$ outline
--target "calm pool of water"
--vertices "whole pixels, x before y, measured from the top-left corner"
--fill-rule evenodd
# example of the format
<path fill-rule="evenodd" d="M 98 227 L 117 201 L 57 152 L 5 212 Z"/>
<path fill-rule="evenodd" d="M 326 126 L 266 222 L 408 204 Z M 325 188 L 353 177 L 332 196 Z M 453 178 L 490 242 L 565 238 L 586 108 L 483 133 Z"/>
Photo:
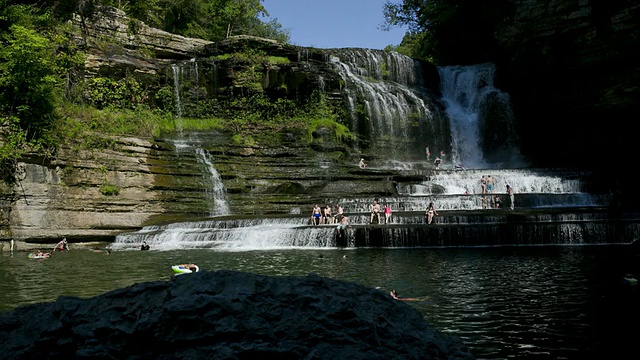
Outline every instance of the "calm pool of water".
<path fill-rule="evenodd" d="M 9 310 L 22 305 L 56 300 L 60 296 L 90 297 L 139 282 L 171 279 L 171 265 L 187 262 L 197 263 L 202 270 L 230 269 L 270 275 L 303 275 L 314 273 L 378 288 L 386 292 L 395 288 L 400 296 L 421 298 L 409 303 L 420 311 L 428 321 L 444 332 L 459 336 L 479 359 L 580 359 L 598 356 L 609 358 L 635 349 L 636 330 L 640 316 L 640 287 L 622 285 L 622 276 L 628 272 L 640 277 L 640 255 L 626 246 L 592 246 L 588 247 L 537 247 L 426 249 L 284 250 L 237 252 L 222 252 L 211 250 L 93 252 L 89 250 L 72 250 L 44 260 L 29 260 L 26 253 L 0 254 L 0 310 Z"/>

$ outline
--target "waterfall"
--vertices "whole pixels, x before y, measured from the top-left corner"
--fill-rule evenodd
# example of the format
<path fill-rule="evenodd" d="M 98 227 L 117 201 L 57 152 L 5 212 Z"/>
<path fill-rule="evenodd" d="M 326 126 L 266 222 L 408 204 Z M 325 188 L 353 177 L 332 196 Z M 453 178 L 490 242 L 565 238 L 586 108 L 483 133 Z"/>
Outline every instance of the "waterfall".
<path fill-rule="evenodd" d="M 203 173 L 203 181 L 206 197 L 210 202 L 211 206 L 208 216 L 215 216 L 229 215 L 231 211 L 227 200 L 226 189 L 209 153 L 201 148 L 193 146 L 192 142 L 181 140 L 172 141 L 177 153 L 184 153 L 193 154 L 198 164 L 205 170 Z"/>
<path fill-rule="evenodd" d="M 179 120 L 178 125 L 178 131 L 182 132 L 182 125 L 181 121 L 182 113 L 182 107 L 180 93 L 180 79 L 182 71 L 182 67 L 176 64 L 172 64 L 171 67 L 172 67 L 174 83 L 174 94 L 175 98 L 176 116 Z"/>
<path fill-rule="evenodd" d="M 204 165 L 208 172 L 208 176 L 205 176 L 205 181 L 209 183 L 208 189 L 206 191 L 208 199 L 213 200 L 214 207 L 209 216 L 223 215 L 227 215 L 231 213 L 226 198 L 226 189 L 219 174 L 215 168 L 211 158 L 210 154 L 201 148 L 196 148 L 196 158 L 198 162 Z"/>
<path fill-rule="evenodd" d="M 362 49 L 342 49 L 329 59 L 335 66 L 345 85 L 344 91 L 347 97 L 348 110 L 351 118 L 351 130 L 370 140 L 368 147 L 374 156 L 383 157 L 387 159 L 406 160 L 419 158 L 424 148 L 422 143 L 425 134 L 432 135 L 436 126 L 429 93 L 423 86 L 421 67 L 417 61 L 397 53 Z"/>
<path fill-rule="evenodd" d="M 450 121 L 452 140 L 451 148 L 452 154 L 446 158 L 451 160 L 450 165 L 460 163 L 469 168 L 484 168 L 491 167 L 489 163 L 502 162 L 521 162 L 513 122 L 513 114 L 511 109 L 509 95 L 494 87 L 495 68 L 494 64 L 480 64 L 471 66 L 447 66 L 438 68 L 441 80 L 441 87 L 442 97 L 446 107 L 446 113 Z"/>
<path fill-rule="evenodd" d="M 217 250 L 240 251 L 292 248 L 320 248 L 335 247 L 335 226 L 307 226 L 309 219 L 305 217 L 294 218 L 270 219 L 269 218 L 208 221 L 189 223 L 175 223 L 165 226 L 149 226 L 138 232 L 119 235 L 111 247 L 118 250 L 139 249 L 141 242 L 146 241 L 154 250 L 167 250 L 193 248 L 212 248 Z"/>

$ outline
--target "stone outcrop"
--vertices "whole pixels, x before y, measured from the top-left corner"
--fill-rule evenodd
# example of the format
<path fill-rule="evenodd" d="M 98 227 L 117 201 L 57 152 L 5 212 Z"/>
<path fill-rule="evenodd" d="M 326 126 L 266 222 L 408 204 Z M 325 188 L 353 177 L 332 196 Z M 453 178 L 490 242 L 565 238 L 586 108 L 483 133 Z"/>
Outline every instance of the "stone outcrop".
<path fill-rule="evenodd" d="M 473 355 L 459 339 L 443 334 L 428 324 L 416 309 L 377 290 L 346 282 L 311 275 L 304 277 L 272 277 L 228 271 L 219 271 L 181 275 L 173 280 L 142 283 L 87 299 L 64 297 L 55 302 L 22 307 L 0 315 L 0 353 L 3 359 L 46 359 L 81 358 L 103 359 L 122 358 L 151 359 L 188 358 L 240 359 L 253 358 L 321 359 L 474 359 Z"/>
<path fill-rule="evenodd" d="M 77 41 L 80 45 L 89 49 L 85 63 L 87 75 L 92 76 L 98 75 L 123 76 L 128 74 L 139 75 L 156 75 L 160 69 L 169 65 L 174 61 L 192 58 L 201 51 L 204 46 L 213 43 L 209 41 L 181 36 L 150 27 L 144 23 L 130 19 L 122 10 L 110 7 L 103 7 L 99 15 L 87 20 L 76 14 L 72 22 L 81 29 Z"/>

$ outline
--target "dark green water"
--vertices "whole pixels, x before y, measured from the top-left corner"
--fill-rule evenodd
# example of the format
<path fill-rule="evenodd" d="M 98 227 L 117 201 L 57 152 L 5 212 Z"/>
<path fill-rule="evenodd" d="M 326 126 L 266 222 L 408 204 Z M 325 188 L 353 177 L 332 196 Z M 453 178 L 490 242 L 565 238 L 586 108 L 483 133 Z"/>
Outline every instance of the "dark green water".
<path fill-rule="evenodd" d="M 388 291 L 395 288 L 401 297 L 427 297 L 410 303 L 431 323 L 444 332 L 459 336 L 479 359 L 582 359 L 600 355 L 607 358 L 633 348 L 637 332 L 636 328 L 640 317 L 640 288 L 621 284 L 625 272 L 640 276 L 640 256 L 630 247 L 617 246 L 559 247 L 470 248 L 440 249 L 274 250 L 239 252 L 221 252 L 213 250 L 145 251 L 116 251 L 109 254 L 84 250 L 72 250 L 44 260 L 30 260 L 24 252 L 0 254 L 0 310 L 10 310 L 21 305 L 53 301 L 60 296 L 90 297 L 139 282 L 171 279 L 171 265 L 187 262 L 197 263 L 202 270 L 230 269 L 270 275 L 303 275 L 314 273 Z"/>

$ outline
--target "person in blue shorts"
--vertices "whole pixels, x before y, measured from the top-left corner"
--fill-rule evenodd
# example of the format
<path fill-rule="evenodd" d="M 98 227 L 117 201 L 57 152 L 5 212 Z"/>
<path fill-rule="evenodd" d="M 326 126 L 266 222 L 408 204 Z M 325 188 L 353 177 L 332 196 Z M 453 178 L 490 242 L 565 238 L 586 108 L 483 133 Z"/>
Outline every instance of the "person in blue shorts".
<path fill-rule="evenodd" d="M 314 225 L 318 225 L 320 224 L 321 214 L 321 208 L 316 204 L 312 212 L 312 220 Z"/>

